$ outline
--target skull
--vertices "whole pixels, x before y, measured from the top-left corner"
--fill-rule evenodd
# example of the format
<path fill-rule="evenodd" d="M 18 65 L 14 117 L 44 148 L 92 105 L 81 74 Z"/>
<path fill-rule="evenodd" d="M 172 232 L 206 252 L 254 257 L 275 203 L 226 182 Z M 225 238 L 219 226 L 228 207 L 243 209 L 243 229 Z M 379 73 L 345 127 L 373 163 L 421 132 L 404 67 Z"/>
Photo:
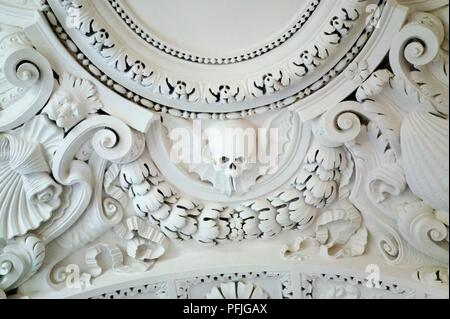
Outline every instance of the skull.
<path fill-rule="evenodd" d="M 215 170 L 221 172 L 226 176 L 233 178 L 237 178 L 241 176 L 243 172 L 249 170 L 256 161 L 257 145 L 257 132 L 253 125 L 248 121 L 244 120 L 228 120 L 215 123 L 213 127 L 207 130 L 208 147 L 212 158 Z"/>

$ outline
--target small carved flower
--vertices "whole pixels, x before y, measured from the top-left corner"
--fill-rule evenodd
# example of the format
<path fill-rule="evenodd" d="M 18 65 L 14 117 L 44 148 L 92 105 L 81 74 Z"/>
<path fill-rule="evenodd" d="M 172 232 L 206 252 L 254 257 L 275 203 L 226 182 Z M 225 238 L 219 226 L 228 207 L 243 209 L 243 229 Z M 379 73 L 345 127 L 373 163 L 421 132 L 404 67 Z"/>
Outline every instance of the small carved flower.
<path fill-rule="evenodd" d="M 347 79 L 351 80 L 357 85 L 361 85 L 370 75 L 369 65 L 368 65 L 367 61 L 362 61 L 358 63 L 354 62 L 350 64 L 345 72 L 345 75 Z"/>
<path fill-rule="evenodd" d="M 231 218 L 229 224 L 230 222 L 230 227 L 233 229 L 242 229 L 243 225 L 243 220 L 238 213 L 234 213 Z"/>
<path fill-rule="evenodd" d="M 83 120 L 88 117 L 88 115 L 96 112 L 103 107 L 97 96 L 95 88 L 89 81 L 73 77 L 69 74 L 65 73 L 60 77 L 60 85 L 56 90 L 46 107 L 44 108 L 43 113 L 47 114 L 51 120 L 55 121 L 58 127 L 64 128 L 67 131 Z"/>
<path fill-rule="evenodd" d="M 231 230 L 229 237 L 232 240 L 238 241 L 242 241 L 244 238 L 245 233 L 243 229 L 244 220 L 243 222 L 243 220 L 238 213 L 234 213 L 229 220 L 229 226 Z"/>

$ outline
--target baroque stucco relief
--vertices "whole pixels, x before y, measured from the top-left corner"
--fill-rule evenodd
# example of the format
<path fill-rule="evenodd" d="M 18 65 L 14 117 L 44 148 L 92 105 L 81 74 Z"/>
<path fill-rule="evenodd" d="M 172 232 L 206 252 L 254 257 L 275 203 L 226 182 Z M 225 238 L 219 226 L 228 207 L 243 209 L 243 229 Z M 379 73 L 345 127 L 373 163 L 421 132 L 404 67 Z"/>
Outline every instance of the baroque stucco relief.
<path fill-rule="evenodd" d="M 209 18 L 188 20 L 192 28 L 203 28 L 203 37 L 181 33 L 176 42 L 176 24 L 151 24 L 138 13 L 142 5 L 120 1 L 52 0 L 45 1 L 0 1 L 0 286 L 1 296 L 109 298 L 141 297 L 157 298 L 448 298 L 448 71 L 448 1 L 301 0 L 294 11 L 290 0 L 281 1 L 278 13 L 266 27 L 277 32 L 265 34 L 258 46 L 242 48 L 241 39 L 223 39 L 223 52 L 207 46 L 225 27 L 240 29 L 239 22 L 230 27 L 226 19 L 205 32 Z M 245 19 L 252 7 L 243 5 L 235 20 Z M 241 37 L 249 36 L 250 44 L 258 35 L 243 29 Z M 273 9 L 267 0 L 259 13 Z M 169 6 L 160 9 L 173 19 Z"/>

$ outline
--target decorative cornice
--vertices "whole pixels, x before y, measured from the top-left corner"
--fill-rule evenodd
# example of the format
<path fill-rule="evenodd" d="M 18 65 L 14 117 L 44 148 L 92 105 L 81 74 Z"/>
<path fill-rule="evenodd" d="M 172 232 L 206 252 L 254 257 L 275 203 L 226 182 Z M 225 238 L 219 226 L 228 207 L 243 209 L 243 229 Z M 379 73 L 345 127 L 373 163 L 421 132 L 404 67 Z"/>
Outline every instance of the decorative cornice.
<path fill-rule="evenodd" d="M 0 24 L 0 298 L 16 289 L 22 295 L 47 296 L 60 292 L 64 296 L 78 295 L 117 298 L 128 296 L 195 298 L 222 297 L 319 298 L 326 297 L 373 298 L 410 298 L 448 296 L 443 290 L 448 284 L 448 129 L 448 37 L 441 16 L 433 11 L 411 13 L 399 33 L 388 35 L 401 26 L 408 10 L 388 0 L 380 8 L 373 3 L 372 22 L 366 25 L 359 14 L 328 12 L 326 16 L 339 17 L 327 39 L 337 39 L 333 50 L 309 57 L 320 62 L 316 69 L 298 63 L 312 73 L 311 83 L 305 82 L 306 91 L 287 98 L 282 94 L 298 92 L 299 87 L 276 76 L 266 83 L 285 84 L 286 88 L 267 90 L 253 102 L 243 101 L 236 112 L 232 104 L 204 104 L 205 112 L 196 111 L 193 101 L 181 100 L 194 91 L 174 89 L 163 107 L 135 93 L 135 83 L 145 84 L 145 74 L 130 67 L 127 89 L 108 76 L 98 57 L 90 60 L 87 53 L 92 48 L 100 55 L 109 52 L 104 38 L 95 38 L 101 24 L 87 10 L 78 29 L 64 29 L 50 10 L 66 13 L 56 0 L 41 13 L 31 10 L 37 20 L 25 29 Z M 258 63 L 289 47 L 303 29 L 286 42 L 266 54 L 238 64 Z M 197 142 L 182 144 L 187 155 L 172 152 L 179 147 L 176 131 Z M 334 5 L 362 10 L 367 1 L 344 0 Z M 228 263 L 229 253 L 242 247 L 245 258 Z M 274 152 L 276 165 L 265 165 L 264 156 Z M 88 2 L 67 0 L 74 10 Z M 277 101 L 266 105 L 264 95 L 276 96 Z M 180 272 L 178 261 L 187 262 L 186 272 Z M 200 162 L 188 154 L 200 150 Z M 310 104 L 305 114 L 306 105 L 297 101 L 304 98 Z M 362 270 L 365 266 L 371 271 L 365 279 Z M 385 269 L 393 272 L 395 277 L 384 276 Z M 199 63 L 180 62 L 195 68 Z M 304 26 L 314 22 L 315 12 Z M 235 130 L 245 133 L 235 139 Z M 223 263 L 225 271 L 214 268 Z M 16 13 L 23 9 L 8 7 Z M 197 124 L 207 129 L 198 131 Z"/>
<path fill-rule="evenodd" d="M 242 75 L 236 83 L 228 81 L 214 85 L 193 81 L 189 79 L 163 73 L 146 62 L 146 58 L 135 56 L 116 39 L 114 33 L 110 33 L 90 8 L 89 3 L 77 2 L 63 2 L 64 9 L 58 8 L 58 18 L 72 19 L 78 23 L 73 26 L 80 36 L 75 36 L 74 30 L 62 26 L 71 37 L 71 49 L 75 43 L 89 49 L 84 52 L 76 52 L 76 56 L 81 56 L 84 65 L 89 64 L 95 65 L 94 69 L 99 72 L 98 68 L 105 73 L 114 74 L 113 81 L 103 78 L 105 82 L 122 94 L 140 104 L 155 105 L 155 111 L 164 110 L 168 108 L 147 100 L 165 100 L 166 104 L 179 105 L 174 113 L 181 113 L 188 117 L 192 114 L 209 113 L 210 107 L 204 106 L 210 104 L 214 108 L 223 104 L 235 105 L 257 104 L 260 97 L 272 97 L 289 86 L 312 82 L 303 80 L 322 68 L 321 65 L 327 65 L 327 73 L 313 83 L 296 94 L 268 105 L 256 108 L 251 107 L 249 112 L 270 108 L 284 107 L 295 103 L 322 88 L 342 71 L 362 49 L 374 31 L 384 7 L 384 1 L 374 7 L 378 8 L 366 16 L 365 11 L 370 5 L 365 1 L 361 3 L 350 0 L 345 0 L 335 14 L 323 27 L 319 36 L 288 59 L 285 65 L 266 71 L 259 76 L 246 79 Z M 327 62 L 336 50 L 343 58 L 336 66 Z M 344 39 L 352 34 L 354 46 L 344 53 L 340 47 L 346 47 Z M 59 25 L 55 25 L 56 21 L 54 14 L 49 12 L 49 20 L 59 34 L 63 32 Z M 364 26 L 362 33 L 357 37 L 352 29 L 355 24 Z M 97 36 L 101 36 L 101 43 L 93 39 Z M 67 9 L 73 16 L 67 18 Z M 60 5 L 52 3 L 52 9 Z M 95 62 L 86 62 L 93 58 Z M 69 35 L 61 35 L 66 39 Z M 199 110 L 192 113 L 191 109 Z M 240 113 L 229 111 L 225 113 Z M 161 95 L 164 99 L 156 98 Z"/>
<path fill-rule="evenodd" d="M 369 40 L 371 35 L 375 30 L 376 22 L 380 16 L 374 16 L 374 21 L 370 22 L 351 48 L 343 58 L 336 64 L 324 75 L 312 84 L 293 95 L 276 102 L 256 107 L 252 107 L 238 112 L 234 111 L 227 111 L 221 108 L 221 112 L 208 112 L 206 109 L 193 112 L 188 110 L 190 107 L 185 110 L 173 105 L 174 102 L 164 105 L 154 102 L 139 94 L 126 88 L 104 73 L 92 62 L 87 57 L 76 45 L 59 23 L 51 11 L 45 13 L 48 20 L 54 29 L 58 36 L 77 59 L 82 66 L 101 82 L 119 94 L 133 102 L 155 111 L 180 117 L 194 119 L 198 118 L 225 119 L 233 119 L 241 117 L 246 117 L 265 112 L 293 106 L 313 95 L 328 85 L 334 79 L 339 76 L 364 48 L 364 44 Z M 381 14 L 383 5 L 378 8 L 377 14 Z M 327 57 L 331 52 L 327 48 L 325 55 Z M 171 86 L 174 90 L 176 86 Z M 304 69 L 308 72 L 308 69 Z"/>
<path fill-rule="evenodd" d="M 312 16 L 322 0 L 313 0 L 305 7 L 307 7 L 305 11 L 300 13 L 295 24 L 289 27 L 287 31 L 277 38 L 270 42 L 251 52 L 245 52 L 238 56 L 228 57 L 212 57 L 198 56 L 189 53 L 177 48 L 173 48 L 168 44 L 166 44 L 153 35 L 147 33 L 144 28 L 139 25 L 135 20 L 130 17 L 124 8 L 120 0 L 108 0 L 109 3 L 127 26 L 137 35 L 140 37 L 150 45 L 164 53 L 177 58 L 187 61 L 201 64 L 222 65 L 239 63 L 256 58 L 273 50 L 287 41 L 300 30 L 302 29 L 303 25 L 307 23 L 309 18 Z"/>

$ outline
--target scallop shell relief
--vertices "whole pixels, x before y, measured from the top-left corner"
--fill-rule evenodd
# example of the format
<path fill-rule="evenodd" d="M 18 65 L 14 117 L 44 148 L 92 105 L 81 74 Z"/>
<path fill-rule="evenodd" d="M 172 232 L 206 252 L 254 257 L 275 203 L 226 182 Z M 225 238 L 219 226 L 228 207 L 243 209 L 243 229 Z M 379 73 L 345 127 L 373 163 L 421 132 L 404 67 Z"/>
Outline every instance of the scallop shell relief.
<path fill-rule="evenodd" d="M 45 116 L 40 115 L 16 130 L 0 135 L 0 196 L 1 200 L 0 205 L 0 237 L 9 239 L 19 236 L 25 235 L 28 231 L 36 229 L 44 222 L 50 219 L 53 213 L 61 204 L 62 186 L 56 183 L 50 175 L 51 160 L 56 147 L 63 140 L 63 132 L 55 126 Z"/>

